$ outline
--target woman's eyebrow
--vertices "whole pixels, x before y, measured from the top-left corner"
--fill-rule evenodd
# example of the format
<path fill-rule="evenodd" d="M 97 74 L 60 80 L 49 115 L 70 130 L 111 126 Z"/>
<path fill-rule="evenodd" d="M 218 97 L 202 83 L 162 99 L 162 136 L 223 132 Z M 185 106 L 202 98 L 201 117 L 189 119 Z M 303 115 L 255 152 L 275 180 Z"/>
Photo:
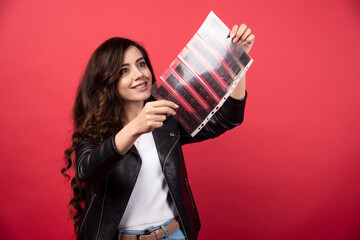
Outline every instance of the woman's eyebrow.
<path fill-rule="evenodd" d="M 142 60 L 144 60 L 144 57 L 141 57 L 139 58 L 135 61 L 136 63 Z M 129 66 L 131 64 L 127 63 L 123 63 L 121 66 L 121 67 L 125 66 Z"/>
<path fill-rule="evenodd" d="M 144 59 L 144 57 L 141 57 L 137 59 L 136 62 L 137 62 Z"/>

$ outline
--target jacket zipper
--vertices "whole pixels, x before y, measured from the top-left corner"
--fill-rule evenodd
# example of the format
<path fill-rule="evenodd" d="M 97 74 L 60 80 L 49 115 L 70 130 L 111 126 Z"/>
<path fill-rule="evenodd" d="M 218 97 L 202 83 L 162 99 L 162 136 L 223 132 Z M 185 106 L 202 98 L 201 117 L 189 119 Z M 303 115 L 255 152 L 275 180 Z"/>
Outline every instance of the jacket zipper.
<path fill-rule="evenodd" d="M 81 231 L 82 228 L 89 212 L 93 203 L 94 200 L 96 196 L 96 194 L 92 195 L 92 196 L 90 200 L 89 206 L 84 216 L 84 218 L 80 227 L 79 231 Z"/>
<path fill-rule="evenodd" d="M 184 231 L 184 236 L 185 234 L 186 239 L 188 239 L 187 233 L 185 228 L 179 211 L 174 198 L 170 186 L 169 188 L 169 192 L 172 199 L 174 203 L 176 210 L 178 213 L 180 221 Z M 173 146 L 172 146 L 165 159 L 163 165 L 163 172 L 165 181 L 167 185 L 168 187 L 169 185 L 165 175 L 165 165 L 166 161 L 168 158 L 173 149 L 179 140 L 180 136 L 179 132 L 178 135 L 178 137 L 176 141 Z"/>

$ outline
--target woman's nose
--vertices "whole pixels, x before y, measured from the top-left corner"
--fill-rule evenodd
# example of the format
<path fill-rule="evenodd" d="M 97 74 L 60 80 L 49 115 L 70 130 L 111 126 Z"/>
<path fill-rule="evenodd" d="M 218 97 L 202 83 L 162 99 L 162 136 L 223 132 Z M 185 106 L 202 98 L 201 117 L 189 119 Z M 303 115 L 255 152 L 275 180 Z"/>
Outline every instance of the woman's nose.
<path fill-rule="evenodd" d="M 135 79 L 139 78 L 143 76 L 143 74 L 141 70 L 135 67 L 133 71 L 134 74 L 133 75 Z"/>

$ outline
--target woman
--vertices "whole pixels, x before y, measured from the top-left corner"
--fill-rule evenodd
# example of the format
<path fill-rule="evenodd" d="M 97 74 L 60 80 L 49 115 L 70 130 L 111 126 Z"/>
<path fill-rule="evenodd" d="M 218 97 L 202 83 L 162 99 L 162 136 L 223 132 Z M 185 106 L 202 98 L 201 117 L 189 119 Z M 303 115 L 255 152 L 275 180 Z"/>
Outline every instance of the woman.
<path fill-rule="evenodd" d="M 144 48 L 131 40 L 120 38 L 112 38 L 100 45 L 90 59 L 79 87 L 73 108 L 74 130 L 71 147 L 65 151 L 67 165 L 61 172 L 68 177 L 65 173 L 73 164 L 75 175 L 71 182 L 74 193 L 70 206 L 78 239 L 122 239 L 197 239 L 201 224 L 188 182 L 181 146 L 187 143 L 197 142 L 218 136 L 242 122 L 246 98 L 245 79 L 242 79 L 226 102 L 201 131 L 192 139 L 173 118 L 178 107 L 175 103 L 164 100 L 150 100 L 151 88 L 155 78 L 148 56 Z M 237 44 L 242 44 L 248 53 L 254 42 L 254 36 L 246 24 L 234 26 L 229 35 Z"/>

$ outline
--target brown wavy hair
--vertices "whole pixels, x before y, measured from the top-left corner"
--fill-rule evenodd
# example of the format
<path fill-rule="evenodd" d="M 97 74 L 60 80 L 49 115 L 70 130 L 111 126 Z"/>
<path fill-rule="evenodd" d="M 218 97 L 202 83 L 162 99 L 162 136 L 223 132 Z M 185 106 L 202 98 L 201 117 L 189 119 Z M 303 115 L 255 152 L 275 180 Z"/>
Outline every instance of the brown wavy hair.
<path fill-rule="evenodd" d="M 69 209 L 71 218 L 74 222 L 74 228 L 75 234 L 78 234 L 87 195 L 86 184 L 78 177 L 75 151 L 78 145 L 84 141 L 91 141 L 97 144 L 101 144 L 106 139 L 117 132 L 122 128 L 121 113 L 122 100 L 117 90 L 117 86 L 120 76 L 120 71 L 123 60 L 124 54 L 128 47 L 133 46 L 137 47 L 144 57 L 145 61 L 151 72 L 153 81 L 155 81 L 154 73 L 146 50 L 140 44 L 128 39 L 116 37 L 109 39 L 100 45 L 92 55 L 88 63 L 84 74 L 78 87 L 76 99 L 72 110 L 73 124 L 72 145 L 65 150 L 65 166 L 61 171 L 68 181 L 71 177 L 66 173 L 72 166 L 75 174 L 71 181 L 71 185 L 73 192 L 73 196 L 69 203 Z"/>

